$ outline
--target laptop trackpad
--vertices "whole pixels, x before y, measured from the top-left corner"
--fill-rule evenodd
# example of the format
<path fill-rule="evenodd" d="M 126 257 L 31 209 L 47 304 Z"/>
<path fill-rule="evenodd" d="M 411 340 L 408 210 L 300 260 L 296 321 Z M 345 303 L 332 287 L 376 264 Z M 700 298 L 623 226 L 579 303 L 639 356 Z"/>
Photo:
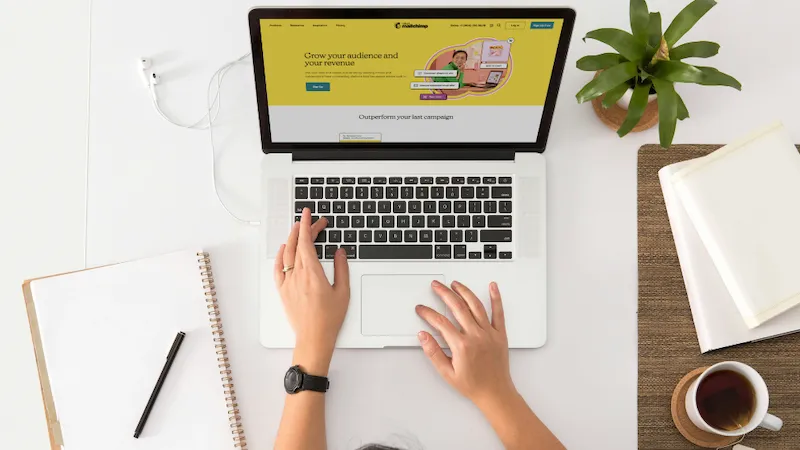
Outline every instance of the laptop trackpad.
<path fill-rule="evenodd" d="M 431 289 L 431 283 L 434 279 L 445 284 L 445 277 L 441 274 L 430 274 L 428 275 L 363 275 L 361 281 L 361 331 L 364 336 L 414 336 L 420 331 L 426 330 L 434 334 L 438 334 L 415 313 L 415 306 L 419 304 L 428 306 L 444 315 L 447 307 Z"/>

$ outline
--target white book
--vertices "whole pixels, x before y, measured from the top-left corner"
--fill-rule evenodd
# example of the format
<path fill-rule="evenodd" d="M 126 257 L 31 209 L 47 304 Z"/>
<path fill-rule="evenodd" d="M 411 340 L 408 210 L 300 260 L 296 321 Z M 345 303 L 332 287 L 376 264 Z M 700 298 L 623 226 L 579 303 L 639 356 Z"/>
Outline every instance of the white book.
<path fill-rule="evenodd" d="M 692 160 L 663 167 L 659 172 L 659 176 L 689 302 L 701 353 L 735 345 L 769 338 L 800 331 L 800 308 L 795 308 L 756 328 L 750 330 L 745 323 L 691 220 L 676 194 L 671 181 L 672 175 L 681 169 L 690 165 Z"/>
<path fill-rule="evenodd" d="M 240 421 L 215 292 L 209 257 L 206 253 L 179 252 L 162 256 L 27 281 L 23 288 L 32 334 L 52 449 L 77 450 L 107 450 L 246 449 L 246 443 Z M 178 331 L 185 332 L 185 337 L 140 438 L 134 439 L 133 434 L 164 365 Z"/>

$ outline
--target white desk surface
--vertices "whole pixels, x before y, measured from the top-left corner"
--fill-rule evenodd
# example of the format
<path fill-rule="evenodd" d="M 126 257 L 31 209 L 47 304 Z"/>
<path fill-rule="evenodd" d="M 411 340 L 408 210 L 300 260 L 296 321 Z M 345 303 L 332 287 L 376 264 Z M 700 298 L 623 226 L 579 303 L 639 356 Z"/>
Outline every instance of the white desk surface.
<path fill-rule="evenodd" d="M 13 33 L 1 49 L 10 50 L 15 70 L 1 73 L 12 107 L 4 106 L 0 142 L 11 163 L 0 166 L 3 208 L 5 215 L 0 276 L 7 348 L 0 371 L 0 442 L 4 448 L 47 449 L 47 436 L 19 284 L 23 278 L 84 267 L 84 223 L 88 265 L 131 259 L 188 247 L 203 247 L 212 254 L 244 423 L 252 448 L 270 448 L 277 429 L 283 401 L 282 376 L 290 361 L 290 352 L 265 350 L 258 342 L 257 229 L 233 222 L 215 201 L 210 182 L 208 133 L 178 129 L 157 118 L 134 65 L 138 56 L 151 55 L 164 80 L 158 88 L 166 111 L 189 122 L 203 113 L 207 80 L 220 65 L 249 51 L 246 16 L 251 0 L 216 2 L 142 0 L 124 3 L 105 0 L 74 2 L 71 6 L 47 0 L 13 7 L 13 14 L 1 16 L 3 30 Z M 592 75 L 574 69 L 575 61 L 583 55 L 608 51 L 600 43 L 580 41 L 586 31 L 601 27 L 628 28 L 627 0 L 571 0 L 578 17 L 546 154 L 548 166 L 549 333 L 547 346 L 536 351 L 512 351 L 512 370 L 519 389 L 534 409 L 570 449 L 636 449 L 636 298 L 636 152 L 640 145 L 657 141 L 657 129 L 620 139 L 597 120 L 589 105 L 577 105 L 573 95 Z M 428 448 L 499 449 L 499 443 L 477 411 L 440 381 L 420 351 L 412 350 L 337 351 L 331 373 L 335 388 L 327 395 L 329 448 L 347 450 L 371 441 L 412 442 Z M 713 40 L 723 44 L 720 54 L 706 63 L 738 77 L 745 90 L 679 85 L 692 119 L 679 123 L 675 143 L 723 143 L 761 125 L 780 118 L 800 142 L 800 92 L 795 88 L 800 62 L 793 57 L 798 3 L 785 0 L 766 10 L 746 0 L 727 0 L 716 7 L 682 40 Z M 251 66 L 244 64 L 231 71 L 226 83 L 217 139 L 218 174 L 223 198 L 240 215 L 257 219 L 260 151 Z M 671 19 L 684 2 L 651 0 L 651 8 Z M 516 5 L 534 5 L 538 2 L 512 2 Z M 480 2 L 451 2 L 466 6 Z"/>

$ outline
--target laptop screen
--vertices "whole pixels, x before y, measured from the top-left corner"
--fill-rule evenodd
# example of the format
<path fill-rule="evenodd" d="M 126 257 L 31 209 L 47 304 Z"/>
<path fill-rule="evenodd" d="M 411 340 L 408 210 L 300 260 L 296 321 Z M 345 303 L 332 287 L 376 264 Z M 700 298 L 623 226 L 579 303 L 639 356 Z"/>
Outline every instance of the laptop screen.
<path fill-rule="evenodd" d="M 270 19 L 260 19 L 270 138 L 273 143 L 530 143 L 537 141 L 563 24 L 563 19 L 377 19 Z"/>

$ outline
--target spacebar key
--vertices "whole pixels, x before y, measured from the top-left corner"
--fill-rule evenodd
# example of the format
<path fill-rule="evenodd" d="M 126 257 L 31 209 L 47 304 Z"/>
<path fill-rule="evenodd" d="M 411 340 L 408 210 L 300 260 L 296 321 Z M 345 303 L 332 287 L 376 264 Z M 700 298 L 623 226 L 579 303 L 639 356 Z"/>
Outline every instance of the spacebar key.
<path fill-rule="evenodd" d="M 359 245 L 359 258 L 362 259 L 433 259 L 433 245 Z"/>

